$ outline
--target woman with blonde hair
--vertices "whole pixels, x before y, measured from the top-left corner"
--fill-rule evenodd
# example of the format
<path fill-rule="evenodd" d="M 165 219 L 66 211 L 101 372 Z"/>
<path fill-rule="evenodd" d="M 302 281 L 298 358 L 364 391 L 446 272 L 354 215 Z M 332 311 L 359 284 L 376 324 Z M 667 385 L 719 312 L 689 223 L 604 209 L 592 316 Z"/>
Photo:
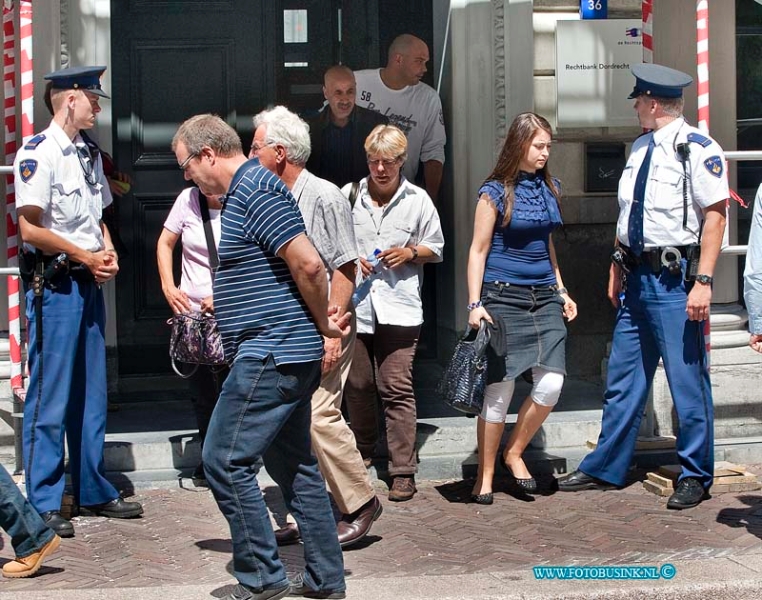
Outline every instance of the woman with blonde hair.
<path fill-rule="evenodd" d="M 537 492 L 537 485 L 522 459 L 523 452 L 558 400 L 564 382 L 566 326 L 563 319 L 574 320 L 578 309 L 563 285 L 551 234 L 561 223 L 559 182 L 550 176 L 547 165 L 551 144 L 551 127 L 545 118 L 533 113 L 521 113 L 512 122 L 496 166 L 479 191 L 467 270 L 469 326 L 477 329 L 483 319 L 496 326 L 501 343 L 490 345 L 488 380 L 482 412 L 477 423 L 479 462 L 477 478 L 471 500 L 480 504 L 491 504 L 495 463 L 516 378 L 531 369 L 533 389 L 523 403 L 500 462 L 516 483 L 526 493 Z"/>
<path fill-rule="evenodd" d="M 364 143 L 370 175 L 361 180 L 353 210 L 353 216 L 359 256 L 367 258 L 377 254 L 377 265 L 362 257 L 358 276 L 371 281 L 357 286 L 361 293 L 357 299 L 356 312 L 358 334 L 353 360 L 344 395 L 357 445 L 365 460 L 372 457 L 378 436 L 376 394 L 382 401 L 385 416 L 389 455 L 389 473 L 393 479 L 388 499 L 395 501 L 409 500 L 416 492 L 414 476 L 417 470 L 415 442 L 417 413 L 413 387 L 412 367 L 423 317 L 420 291 L 423 278 L 423 262 L 441 262 L 444 242 L 439 217 L 433 202 L 425 191 L 407 180 L 400 171 L 407 157 L 407 140 L 401 129 L 388 125 L 378 125 L 372 131 Z M 352 185 L 348 184 L 342 191 L 349 197 Z"/>

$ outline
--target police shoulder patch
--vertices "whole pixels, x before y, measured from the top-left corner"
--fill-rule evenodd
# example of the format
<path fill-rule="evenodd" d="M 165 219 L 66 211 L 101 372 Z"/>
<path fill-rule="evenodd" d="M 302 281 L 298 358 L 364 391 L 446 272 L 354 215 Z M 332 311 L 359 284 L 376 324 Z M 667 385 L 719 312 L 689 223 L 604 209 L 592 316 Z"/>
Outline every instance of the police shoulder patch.
<path fill-rule="evenodd" d="M 36 172 L 38 165 L 38 161 L 33 159 L 26 159 L 19 162 L 19 170 L 20 176 L 23 182 L 26 183 L 33 177 Z"/>
<path fill-rule="evenodd" d="M 40 143 L 46 139 L 45 134 L 39 134 L 26 141 L 28 142 L 24 145 L 24 149 L 30 150 L 34 150 Z"/>
<path fill-rule="evenodd" d="M 703 163 L 708 172 L 712 175 L 719 178 L 722 176 L 724 169 L 723 161 L 720 156 L 716 155 L 708 158 Z"/>

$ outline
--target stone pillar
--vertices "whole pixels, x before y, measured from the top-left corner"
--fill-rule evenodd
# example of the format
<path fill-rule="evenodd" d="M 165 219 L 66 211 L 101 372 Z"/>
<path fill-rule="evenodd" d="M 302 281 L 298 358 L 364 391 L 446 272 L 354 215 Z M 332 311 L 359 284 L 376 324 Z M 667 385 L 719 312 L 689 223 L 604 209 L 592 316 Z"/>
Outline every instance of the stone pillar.
<path fill-rule="evenodd" d="M 448 136 L 445 171 L 440 200 L 440 210 L 446 242 L 442 281 L 455 281 L 453 293 L 440 294 L 438 307 L 440 347 L 445 354 L 449 352 L 455 337 L 465 328 L 467 296 L 466 272 L 477 190 L 493 166 L 509 122 L 516 113 L 532 109 L 533 89 L 533 49 L 532 4 L 530 0 L 461 0 L 434 2 L 435 30 L 444 32 L 444 24 L 449 17 L 449 27 L 445 41 L 440 90 Z"/>

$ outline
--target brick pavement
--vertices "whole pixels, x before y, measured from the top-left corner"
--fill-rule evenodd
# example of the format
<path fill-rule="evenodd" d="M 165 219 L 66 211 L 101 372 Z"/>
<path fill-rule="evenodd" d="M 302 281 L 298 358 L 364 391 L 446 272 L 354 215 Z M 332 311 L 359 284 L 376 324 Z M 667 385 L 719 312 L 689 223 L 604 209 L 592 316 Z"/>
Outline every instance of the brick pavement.
<path fill-rule="evenodd" d="M 645 491 L 637 482 L 618 492 L 585 491 L 574 494 L 546 493 L 531 499 L 501 481 L 493 505 L 484 507 L 466 502 L 472 482 L 447 482 L 421 482 L 415 500 L 400 504 L 384 501 L 384 513 L 363 545 L 345 552 L 346 571 L 355 579 L 509 572 L 539 564 L 563 565 L 646 564 L 733 556 L 742 560 L 745 554 L 762 555 L 762 494 L 722 494 L 687 512 L 666 511 L 665 500 Z M 62 548 L 41 571 L 46 576 L 25 580 L 0 580 L 0 591 L 146 587 L 166 585 L 229 584 L 231 548 L 227 526 L 210 493 L 177 489 L 144 490 L 135 497 L 145 504 L 144 518 L 126 521 L 89 517 L 74 519 L 77 537 L 63 541 Z M 280 551 L 290 573 L 303 568 L 301 546 L 290 546 Z M 278 489 L 267 488 L 266 497 L 278 520 L 283 512 Z M 0 553 L 3 560 L 13 555 L 6 535 Z M 548 488 L 551 478 L 540 478 L 540 484 Z"/>

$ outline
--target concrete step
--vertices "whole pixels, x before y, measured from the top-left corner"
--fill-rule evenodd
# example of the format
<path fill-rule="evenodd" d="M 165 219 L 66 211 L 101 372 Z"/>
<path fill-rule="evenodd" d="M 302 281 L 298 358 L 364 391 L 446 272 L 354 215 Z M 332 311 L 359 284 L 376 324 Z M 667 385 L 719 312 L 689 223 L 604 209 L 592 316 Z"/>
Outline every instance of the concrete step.
<path fill-rule="evenodd" d="M 200 460 L 200 451 L 189 402 L 167 402 L 122 404 L 118 412 L 110 413 L 104 455 L 107 474 L 121 489 L 175 486 L 182 477 L 188 477 Z M 418 424 L 419 478 L 425 480 L 455 479 L 474 477 L 478 460 L 476 442 L 475 420 L 465 416 L 421 418 Z M 601 415 L 601 410 L 578 410 L 553 412 L 526 452 L 525 459 L 533 473 L 564 473 L 573 470 L 590 450 L 588 443 L 597 440 Z M 742 464 L 762 462 L 762 436 L 716 440 L 716 459 Z M 660 447 L 655 449 L 640 449 L 636 455 L 636 465 L 648 468 L 676 462 L 675 449 Z M 13 446 L 0 446 L 0 461 L 13 470 Z M 370 470 L 373 480 L 385 477 L 385 460 L 379 457 Z M 515 419 L 515 413 L 509 416 L 506 438 Z M 265 482 L 271 482 L 267 474 L 263 473 Z"/>
<path fill-rule="evenodd" d="M 107 431 L 104 458 L 108 476 L 121 485 L 137 487 L 176 485 L 180 476 L 188 476 L 201 459 L 192 407 L 187 397 L 181 400 L 175 390 L 152 392 L 140 390 L 112 399 L 119 401 L 119 410 L 108 414 Z M 603 387 L 598 381 L 568 380 L 558 406 L 532 441 L 525 457 L 531 471 L 539 473 L 563 473 L 574 469 L 590 450 L 588 443 L 597 440 L 600 428 Z M 434 391 L 436 376 L 416 380 L 418 407 L 417 443 L 419 460 L 419 479 L 444 479 L 469 477 L 475 474 L 478 461 L 476 443 L 476 420 L 456 412 L 442 402 Z M 740 463 L 762 462 L 762 439 L 754 427 L 756 419 L 751 421 L 743 410 L 736 423 L 726 429 L 718 422 L 717 459 Z M 637 459 L 640 466 L 657 466 L 675 462 L 674 449 L 638 450 Z M 0 420 L 0 459 L 8 468 L 13 469 L 13 431 Z M 520 405 L 530 390 L 529 384 L 519 382 L 509 413 L 504 442 L 506 441 Z M 384 476 L 385 460 L 379 459 L 371 470 L 372 477 Z"/>

